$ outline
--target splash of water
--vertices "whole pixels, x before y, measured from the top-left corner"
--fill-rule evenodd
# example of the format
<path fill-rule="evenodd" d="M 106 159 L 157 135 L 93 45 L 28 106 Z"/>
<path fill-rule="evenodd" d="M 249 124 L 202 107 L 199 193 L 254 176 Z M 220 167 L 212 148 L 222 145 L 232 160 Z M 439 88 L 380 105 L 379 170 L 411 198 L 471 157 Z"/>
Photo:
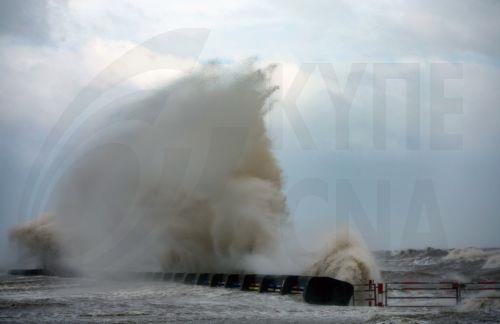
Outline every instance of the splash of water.
<path fill-rule="evenodd" d="M 473 247 L 467 247 L 469 248 L 457 249 L 453 249 L 449 251 L 447 255 L 442 258 L 443 261 L 468 262 L 473 262 L 477 261 L 482 260 L 486 257 L 486 253 L 482 249 Z"/>
<path fill-rule="evenodd" d="M 11 230 L 9 235 L 11 240 L 19 242 L 25 250 L 23 254 L 28 257 L 34 255 L 38 257 L 41 266 L 48 269 L 52 269 L 59 268 L 59 261 L 61 253 L 60 237 L 61 233 L 59 233 L 53 220 L 53 216 L 48 214 L 44 214 L 17 227 Z"/>
<path fill-rule="evenodd" d="M 482 269 L 496 269 L 500 268 L 500 254 L 492 254 L 487 260 L 482 267 Z"/>
<path fill-rule="evenodd" d="M 305 267 L 298 256 L 300 251 L 290 252 L 283 246 L 295 238 L 285 235 L 289 218 L 282 187 L 282 174 L 271 149 L 263 118 L 269 108 L 268 99 L 277 88 L 269 82 L 272 69 L 255 69 L 251 64 L 232 68 L 209 65 L 177 81 L 153 95 L 126 104 L 118 103 L 115 111 L 111 110 L 108 116 L 87 123 L 88 131 L 81 131 L 80 139 L 86 143 L 82 152 L 71 154 L 77 157 L 58 180 L 48 205 L 56 216 L 36 220 L 13 230 L 12 239 L 29 246 L 35 254 L 43 255 L 44 265 L 50 267 L 49 257 L 62 259 L 73 268 L 120 268 L 141 265 L 159 259 L 162 267 L 170 271 L 244 271 L 291 272 L 304 271 Z M 376 279 L 376 271 L 368 251 L 357 238 L 351 235 L 338 237 L 334 245 L 309 271 L 316 275 L 329 275 L 353 282 L 361 282 L 367 278 Z M 103 121 L 110 119 L 121 121 L 126 127 L 105 129 Z M 38 246 L 38 241 L 47 242 Z"/>
<path fill-rule="evenodd" d="M 380 273 L 371 253 L 364 244 L 360 236 L 353 230 L 345 227 L 337 231 L 337 236 L 327 245 L 318 261 L 314 263 L 308 271 L 309 275 L 324 276 L 330 276 L 342 280 L 357 284 L 364 284 L 371 280 L 380 281 Z"/>

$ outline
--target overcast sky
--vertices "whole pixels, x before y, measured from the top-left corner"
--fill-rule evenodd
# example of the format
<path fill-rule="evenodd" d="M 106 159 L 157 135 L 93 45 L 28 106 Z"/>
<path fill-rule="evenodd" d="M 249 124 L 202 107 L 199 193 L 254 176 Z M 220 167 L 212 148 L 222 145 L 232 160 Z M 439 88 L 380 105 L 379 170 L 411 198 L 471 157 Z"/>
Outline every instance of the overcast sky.
<path fill-rule="evenodd" d="M 24 1 L 0 0 L 0 233 L 5 244 L 7 228 L 25 217 L 18 214 L 24 205 L 23 192 L 30 184 L 27 179 L 46 137 L 77 94 L 103 69 L 130 50 L 157 35 L 179 28 L 204 28 L 210 32 L 199 58 L 200 63 L 215 60 L 228 64 L 255 57 L 261 65 L 279 63 L 276 79 L 281 86 L 274 109 L 267 118 L 271 138 L 286 181 L 285 189 L 298 238 L 314 249 L 317 237 L 331 235 L 337 221 L 347 218 L 358 228 L 372 248 L 500 246 L 500 147 L 500 92 L 500 3 L 493 1 L 221 1 L 215 3 L 191 1 Z M 171 79 L 173 73 L 162 70 L 137 75 L 119 86 L 121 94 L 132 89 L 154 88 Z M 375 114 L 382 94 L 375 85 L 385 84 L 385 119 Z M 336 118 L 337 107 L 348 105 L 348 120 Z M 383 81 L 383 75 L 392 71 L 405 79 Z M 336 121 L 347 129 L 348 137 L 336 132 Z M 385 124 L 384 145 L 375 138 Z M 443 129 L 439 130 L 439 112 L 445 110 Z M 406 106 L 414 107 L 418 114 L 407 117 Z M 450 144 L 438 145 L 448 138 L 446 134 L 455 134 Z"/>

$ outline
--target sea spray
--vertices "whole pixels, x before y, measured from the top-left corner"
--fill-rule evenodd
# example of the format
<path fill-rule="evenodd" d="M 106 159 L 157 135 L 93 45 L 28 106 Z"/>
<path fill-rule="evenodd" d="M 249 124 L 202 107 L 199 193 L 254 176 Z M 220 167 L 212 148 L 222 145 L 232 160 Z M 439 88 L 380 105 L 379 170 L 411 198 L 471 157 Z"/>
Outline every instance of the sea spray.
<path fill-rule="evenodd" d="M 74 160 L 59 177 L 47 203 L 54 217 L 31 222 L 13 231 L 12 238 L 22 244 L 33 246 L 32 241 L 38 237 L 51 242 L 51 250 L 61 245 L 65 247 L 64 253 L 50 254 L 75 268 L 119 268 L 150 264 L 152 259 L 159 259 L 164 269 L 176 271 L 232 271 L 247 269 L 255 256 L 271 260 L 281 244 L 280 226 L 288 217 L 284 196 L 281 189 L 282 181 L 281 171 L 271 151 L 271 143 L 267 136 L 263 118 L 269 107 L 266 101 L 276 88 L 269 80 L 272 68 L 257 69 L 251 64 L 230 67 L 208 64 L 151 95 L 118 107 L 113 114 L 100 111 L 101 116 L 83 125 L 80 130 L 81 148 L 71 154 Z M 111 126 L 107 127 L 101 120 L 112 119 Z M 43 254 L 43 264 L 48 266 L 47 253 Z M 34 254 L 40 255 L 39 251 L 31 249 Z"/>
<path fill-rule="evenodd" d="M 55 222 L 53 220 L 53 216 L 48 214 L 44 214 L 19 226 L 10 231 L 10 240 L 18 242 L 23 250 L 20 254 L 28 259 L 34 256 L 39 259 L 37 261 L 41 267 L 48 269 L 57 270 L 60 266 L 60 258 L 62 251 L 62 247 L 60 243 L 60 237 L 61 233 L 57 230 Z"/>
<path fill-rule="evenodd" d="M 493 254 L 488 258 L 482 267 L 482 269 L 499 269 L 500 267 L 500 254 Z"/>
<path fill-rule="evenodd" d="M 102 117 L 85 123 L 73 143 L 86 143 L 76 152 L 70 155 L 74 160 L 57 180 L 46 206 L 56 216 L 33 221 L 11 231 L 14 240 L 29 247 L 37 246 L 33 242 L 40 239 L 50 243 L 45 251 L 31 248 L 32 252 L 40 257 L 45 267 L 62 262 L 76 269 L 130 269 L 146 267 L 155 259 L 168 271 L 194 271 L 291 273 L 308 272 L 315 275 L 329 275 L 357 283 L 376 278 L 377 272 L 368 250 L 352 235 L 340 235 L 311 269 L 303 257 L 303 251 L 290 251 L 286 246 L 299 246 L 287 227 L 291 225 L 283 192 L 281 170 L 272 152 L 263 119 L 269 108 L 268 99 L 277 88 L 269 82 L 272 68 L 256 69 L 251 63 L 232 68 L 208 64 L 153 94 L 126 104 L 119 103 Z M 113 120 L 113 127 L 107 127 L 103 120 Z"/>
<path fill-rule="evenodd" d="M 328 244 L 320 256 L 318 261 L 314 263 L 308 272 L 311 275 L 322 276 L 329 276 L 356 284 L 366 284 L 369 280 L 380 281 L 380 273 L 371 253 L 364 244 L 360 236 L 353 230 L 346 227 L 342 227 L 336 231 L 336 236 Z"/>

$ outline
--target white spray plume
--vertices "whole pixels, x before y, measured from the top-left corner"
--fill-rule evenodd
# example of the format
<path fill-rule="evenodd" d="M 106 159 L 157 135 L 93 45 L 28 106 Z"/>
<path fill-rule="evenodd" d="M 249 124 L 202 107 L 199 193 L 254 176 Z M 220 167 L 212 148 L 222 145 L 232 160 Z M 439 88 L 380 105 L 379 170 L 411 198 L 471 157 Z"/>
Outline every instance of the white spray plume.
<path fill-rule="evenodd" d="M 293 236 L 287 235 L 290 223 L 282 186 L 282 174 L 271 149 L 263 118 L 269 108 L 268 99 L 277 88 L 270 83 L 272 68 L 256 69 L 251 63 L 233 68 L 211 65 L 201 67 L 198 71 L 177 81 L 153 95 L 126 104 L 120 103 L 105 116 L 88 124 L 74 142 L 84 148 L 74 153 L 65 173 L 59 178 L 47 205 L 55 216 L 31 222 L 13 230 L 12 239 L 31 247 L 38 238 L 47 243 L 47 252 L 52 251 L 71 267 L 79 269 L 92 268 L 119 269 L 144 266 L 153 260 L 159 260 L 162 267 L 169 271 L 241 271 L 287 273 L 304 271 L 307 267 L 299 257 L 300 251 L 288 251 L 286 246 Z M 313 274 L 334 276 L 351 281 L 361 281 L 374 276 L 368 250 L 350 236 L 337 238 L 335 247 L 313 267 Z"/>
<path fill-rule="evenodd" d="M 371 280 L 380 281 L 380 273 L 371 253 L 364 244 L 360 236 L 354 230 L 344 227 L 336 231 L 336 236 L 327 246 L 324 250 L 322 255 L 317 262 L 313 264 L 309 270 L 309 274 L 314 275 L 324 275 L 333 277 L 341 280 L 345 280 L 352 283 L 363 284 Z"/>
<path fill-rule="evenodd" d="M 60 238 L 61 233 L 58 231 L 51 215 L 44 214 L 17 227 L 12 230 L 9 235 L 11 240 L 21 243 L 21 247 L 25 249 L 23 255 L 28 257 L 35 256 L 39 259 L 38 261 L 42 267 L 46 268 L 55 269 L 59 267 L 59 261 L 62 253 L 61 249 Z"/>

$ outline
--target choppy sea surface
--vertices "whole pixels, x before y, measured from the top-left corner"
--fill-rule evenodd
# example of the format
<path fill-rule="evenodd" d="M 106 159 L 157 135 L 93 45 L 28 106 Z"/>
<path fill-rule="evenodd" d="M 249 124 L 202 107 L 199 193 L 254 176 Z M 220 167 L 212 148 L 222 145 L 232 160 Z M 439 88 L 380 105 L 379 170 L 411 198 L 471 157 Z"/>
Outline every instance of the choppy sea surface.
<path fill-rule="evenodd" d="M 427 307 L 387 307 L 349 306 L 345 307 L 312 305 L 304 303 L 300 295 L 261 294 L 230 289 L 203 287 L 157 281 L 119 281 L 90 278 L 70 278 L 39 276 L 32 277 L 12 276 L 2 273 L 0 277 L 0 323 L 57 322 L 85 322 L 98 323 L 203 321 L 208 322 L 254 322 L 258 321 L 275 322 L 333 322 L 354 323 L 365 322 L 388 323 L 443 323 L 500 322 L 500 300 L 482 298 L 472 295 L 465 296 L 458 305 L 451 303 L 449 307 L 436 307 L 432 303 Z M 453 280 L 472 282 L 483 280 L 500 281 L 500 249 L 469 249 L 441 250 L 436 249 L 375 252 L 385 282 L 408 280 L 430 281 Z M 499 291 L 489 291 L 487 296 L 500 296 Z"/>

